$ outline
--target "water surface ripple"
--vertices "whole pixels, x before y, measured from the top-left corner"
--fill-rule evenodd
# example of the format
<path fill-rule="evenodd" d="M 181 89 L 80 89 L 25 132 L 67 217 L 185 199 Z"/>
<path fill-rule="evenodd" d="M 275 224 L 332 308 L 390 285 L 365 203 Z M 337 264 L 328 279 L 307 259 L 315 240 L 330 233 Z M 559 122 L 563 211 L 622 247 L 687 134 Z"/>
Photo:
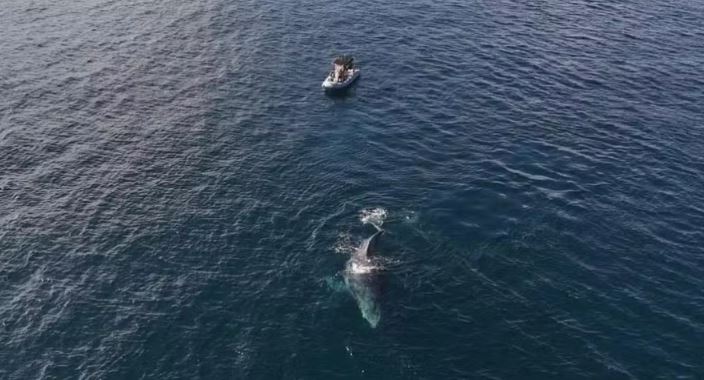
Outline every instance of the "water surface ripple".
<path fill-rule="evenodd" d="M 704 232 L 704 91 L 704 5 L 690 1 L 463 1 L 357 2 L 352 8 L 338 2 L 221 1 L 8 1 L 0 12 L 0 379 L 462 378 L 511 379 L 692 379 L 704 377 Z M 379 325 L 373 330 L 360 315 L 354 299 L 336 284 L 347 259 L 344 248 L 369 236 L 370 230 L 358 221 L 361 209 L 381 207 L 389 212 L 379 250 L 385 261 Z M 326 97 L 319 88 L 331 57 L 342 51 L 357 56 L 363 77 L 346 97 Z"/>

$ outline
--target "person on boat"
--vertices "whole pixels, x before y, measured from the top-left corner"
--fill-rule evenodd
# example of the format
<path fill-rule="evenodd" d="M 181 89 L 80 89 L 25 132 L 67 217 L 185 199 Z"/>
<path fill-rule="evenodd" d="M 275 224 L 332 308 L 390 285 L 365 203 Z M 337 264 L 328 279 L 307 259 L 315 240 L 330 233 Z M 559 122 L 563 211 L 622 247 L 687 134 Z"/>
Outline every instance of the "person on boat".
<path fill-rule="evenodd" d="M 336 69 L 335 71 L 336 73 L 335 78 L 337 82 L 342 82 L 346 79 L 344 77 L 345 72 L 344 67 L 341 65 L 336 65 Z"/>
<path fill-rule="evenodd" d="M 339 75 L 340 82 L 344 82 L 346 80 L 347 72 L 343 66 L 340 71 L 340 77 Z"/>

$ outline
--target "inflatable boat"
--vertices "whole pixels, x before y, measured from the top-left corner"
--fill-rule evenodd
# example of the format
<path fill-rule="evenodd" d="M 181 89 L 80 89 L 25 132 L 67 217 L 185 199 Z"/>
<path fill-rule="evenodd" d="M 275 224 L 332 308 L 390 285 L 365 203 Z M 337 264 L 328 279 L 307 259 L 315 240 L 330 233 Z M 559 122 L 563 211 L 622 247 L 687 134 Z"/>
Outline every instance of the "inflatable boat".
<path fill-rule="evenodd" d="M 333 62 L 333 68 L 323 82 L 322 87 L 327 91 L 333 91 L 344 90 L 353 84 L 359 76 L 360 72 L 359 68 L 355 67 L 353 59 L 351 56 L 339 56 Z"/>

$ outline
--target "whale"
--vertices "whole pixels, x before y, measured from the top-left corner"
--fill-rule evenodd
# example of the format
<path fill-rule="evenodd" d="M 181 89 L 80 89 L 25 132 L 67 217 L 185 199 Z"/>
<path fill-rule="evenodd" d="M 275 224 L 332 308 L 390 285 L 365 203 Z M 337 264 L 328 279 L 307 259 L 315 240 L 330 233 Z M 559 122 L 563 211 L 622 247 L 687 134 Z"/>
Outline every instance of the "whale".
<path fill-rule="evenodd" d="M 363 241 L 352 253 L 346 264 L 343 274 L 344 279 L 347 289 L 355 300 L 363 318 L 367 321 L 373 329 L 377 326 L 381 318 L 380 303 L 379 305 L 381 288 L 380 277 L 383 268 L 375 263 L 374 258 L 376 254 L 376 248 L 378 240 L 384 232 L 381 228 L 375 225 L 377 231 L 371 236 Z"/>

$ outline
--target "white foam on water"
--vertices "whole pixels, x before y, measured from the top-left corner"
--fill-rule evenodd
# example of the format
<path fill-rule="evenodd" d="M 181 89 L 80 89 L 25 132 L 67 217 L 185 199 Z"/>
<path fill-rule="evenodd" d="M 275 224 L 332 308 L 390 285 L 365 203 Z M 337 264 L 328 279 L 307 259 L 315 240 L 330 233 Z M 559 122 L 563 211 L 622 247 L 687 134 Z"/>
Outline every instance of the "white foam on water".
<path fill-rule="evenodd" d="M 361 210 L 360 215 L 360 221 L 364 224 L 371 224 L 380 229 L 388 215 L 388 214 L 386 209 L 380 207 L 378 208 L 369 208 Z"/>
<path fill-rule="evenodd" d="M 402 219 L 404 223 L 413 224 L 415 224 L 418 220 L 418 215 L 416 212 L 412 211 L 405 211 Z"/>
<path fill-rule="evenodd" d="M 334 247 L 334 250 L 336 253 L 350 255 L 354 253 L 358 246 L 353 240 L 352 236 L 348 233 L 340 233 Z"/>
<path fill-rule="evenodd" d="M 383 269 L 381 266 L 370 263 L 364 263 L 352 262 L 350 266 L 349 267 L 350 272 L 354 274 L 367 274 L 377 270 Z"/>

